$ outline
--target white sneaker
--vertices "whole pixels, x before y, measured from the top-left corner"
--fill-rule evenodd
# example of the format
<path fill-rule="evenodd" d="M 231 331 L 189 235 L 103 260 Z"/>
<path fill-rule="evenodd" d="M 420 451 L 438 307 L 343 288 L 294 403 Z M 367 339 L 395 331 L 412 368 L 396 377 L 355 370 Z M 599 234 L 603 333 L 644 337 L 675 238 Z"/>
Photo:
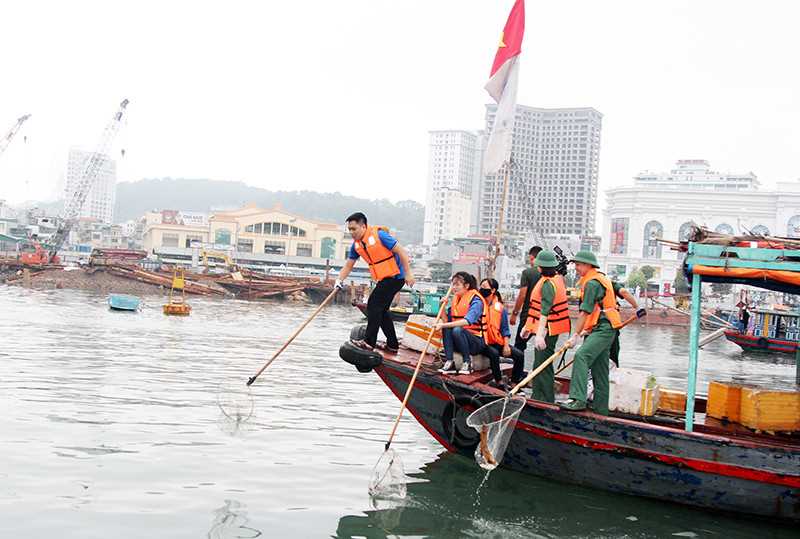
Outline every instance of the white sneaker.
<path fill-rule="evenodd" d="M 464 363 L 466 364 L 463 364 L 461 369 L 457 372 L 460 374 L 470 374 L 471 372 L 471 365 L 468 363 Z"/>
<path fill-rule="evenodd" d="M 451 360 L 450 360 L 445 362 L 442 368 L 438 370 L 438 372 L 445 373 L 454 373 L 458 372 L 453 361 Z"/>

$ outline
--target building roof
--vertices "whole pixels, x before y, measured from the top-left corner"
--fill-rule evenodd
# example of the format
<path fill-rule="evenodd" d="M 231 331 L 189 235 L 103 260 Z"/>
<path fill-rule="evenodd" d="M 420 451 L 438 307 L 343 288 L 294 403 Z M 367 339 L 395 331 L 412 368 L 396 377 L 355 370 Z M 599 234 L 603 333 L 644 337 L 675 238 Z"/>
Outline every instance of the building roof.
<path fill-rule="evenodd" d="M 234 220 L 238 218 L 266 213 L 280 213 L 289 217 L 293 218 L 317 225 L 321 228 L 329 228 L 338 229 L 340 225 L 335 223 L 323 222 L 312 219 L 299 215 L 291 213 L 283 209 L 281 205 L 277 204 L 270 209 L 264 209 L 259 207 L 254 203 L 249 203 L 240 208 L 235 210 L 216 212 L 209 216 L 209 221 L 219 220 L 220 221 Z"/>

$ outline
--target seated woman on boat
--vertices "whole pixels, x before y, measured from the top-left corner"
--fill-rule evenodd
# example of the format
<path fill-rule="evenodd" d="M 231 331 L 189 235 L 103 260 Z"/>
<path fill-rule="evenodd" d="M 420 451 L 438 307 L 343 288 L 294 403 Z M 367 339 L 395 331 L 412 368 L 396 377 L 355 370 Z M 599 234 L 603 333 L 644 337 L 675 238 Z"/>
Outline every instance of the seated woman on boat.
<path fill-rule="evenodd" d="M 511 334 L 508 315 L 500 293 L 498 289 L 499 283 L 494 279 L 484 279 L 480 284 L 479 291 L 486 301 L 487 311 L 487 321 L 486 344 L 482 354 L 489 358 L 494 382 L 489 384 L 507 391 L 509 388 L 502 379 L 502 374 L 500 368 L 500 357 L 509 357 L 513 359 L 513 366 L 511 383 L 515 384 L 523 378 L 524 360 L 524 352 L 514 347 L 510 346 L 509 341 Z"/>
<path fill-rule="evenodd" d="M 447 310 L 447 322 L 437 322 L 436 329 L 442 330 L 442 340 L 446 360 L 441 372 L 456 372 L 455 365 L 453 358 L 454 352 L 458 352 L 464 357 L 461 373 L 469 373 L 471 369 L 471 356 L 479 353 L 485 348 L 486 318 L 486 303 L 483 297 L 477 292 L 477 282 L 475 277 L 467 272 L 462 271 L 455 274 L 452 278 L 452 286 L 453 298 Z"/>

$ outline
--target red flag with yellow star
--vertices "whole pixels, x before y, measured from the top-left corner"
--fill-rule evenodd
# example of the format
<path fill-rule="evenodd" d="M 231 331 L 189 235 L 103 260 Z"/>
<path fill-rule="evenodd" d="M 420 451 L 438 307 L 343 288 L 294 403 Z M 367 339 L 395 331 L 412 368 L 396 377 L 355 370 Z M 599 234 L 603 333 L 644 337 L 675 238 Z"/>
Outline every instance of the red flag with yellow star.
<path fill-rule="evenodd" d="M 484 174 L 496 174 L 505 162 L 511 159 L 512 135 L 515 112 L 518 75 L 518 64 L 524 32 L 525 19 L 524 0 L 516 0 L 503 30 L 496 54 L 485 89 L 498 104 L 484 159 Z"/>

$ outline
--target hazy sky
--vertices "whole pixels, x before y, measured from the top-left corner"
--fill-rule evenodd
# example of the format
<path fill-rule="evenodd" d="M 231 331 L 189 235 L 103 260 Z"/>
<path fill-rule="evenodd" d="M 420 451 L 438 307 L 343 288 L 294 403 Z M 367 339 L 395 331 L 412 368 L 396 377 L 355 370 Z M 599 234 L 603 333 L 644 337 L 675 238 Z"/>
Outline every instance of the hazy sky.
<path fill-rule="evenodd" d="M 119 140 L 127 155 L 119 164 L 119 180 L 169 176 L 236 180 L 271 189 L 309 189 L 375 197 L 424 201 L 430 128 L 481 128 L 487 95 L 483 89 L 501 30 L 513 0 L 367 0 L 255 2 L 101 1 L 37 2 L 5 2 L 0 22 L 3 80 L 0 89 L 0 132 L 4 133 L 21 113 L 33 114 L 22 134 L 0 159 L 0 197 L 12 201 L 54 198 L 70 145 L 94 146 L 103 126 L 123 97 L 130 98 L 128 119 Z M 717 170 L 754 171 L 765 184 L 800 178 L 800 75 L 797 34 L 800 2 L 771 0 L 755 1 L 528 0 L 526 33 L 521 63 L 519 103 L 545 107 L 592 106 L 604 113 L 600 167 L 601 189 L 624 184 L 641 169 L 666 170 L 676 158 L 707 158 Z"/>

